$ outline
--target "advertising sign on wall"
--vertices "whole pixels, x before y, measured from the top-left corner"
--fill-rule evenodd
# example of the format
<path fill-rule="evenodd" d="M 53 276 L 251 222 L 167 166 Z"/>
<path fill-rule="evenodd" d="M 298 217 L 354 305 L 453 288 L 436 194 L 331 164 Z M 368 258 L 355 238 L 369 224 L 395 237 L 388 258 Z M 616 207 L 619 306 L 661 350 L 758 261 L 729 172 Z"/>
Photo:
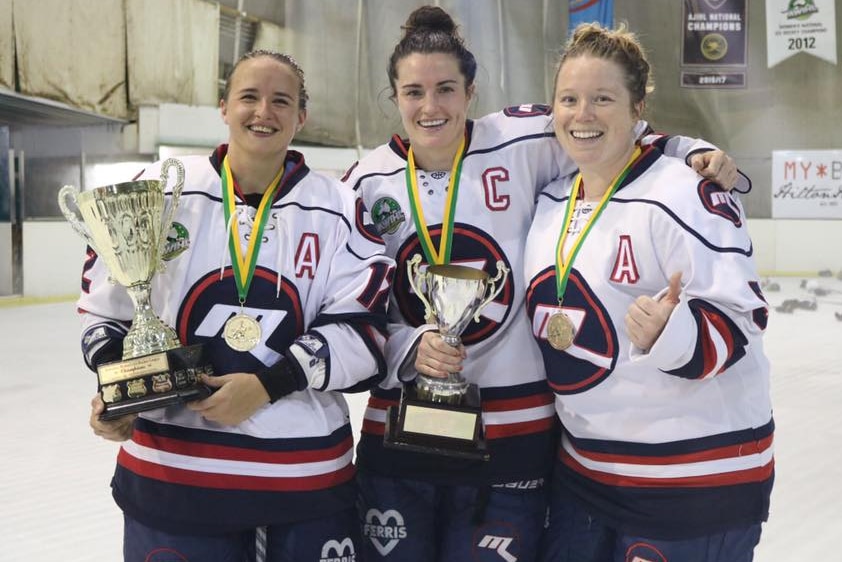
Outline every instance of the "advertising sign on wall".
<path fill-rule="evenodd" d="M 772 152 L 772 218 L 803 218 L 842 219 L 842 150 L 788 150 Z"/>

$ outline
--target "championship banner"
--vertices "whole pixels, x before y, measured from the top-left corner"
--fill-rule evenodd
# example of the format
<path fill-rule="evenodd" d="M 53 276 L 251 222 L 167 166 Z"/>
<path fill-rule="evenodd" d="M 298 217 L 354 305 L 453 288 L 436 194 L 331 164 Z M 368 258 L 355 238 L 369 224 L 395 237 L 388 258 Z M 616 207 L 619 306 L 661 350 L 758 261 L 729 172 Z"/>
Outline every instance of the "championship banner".
<path fill-rule="evenodd" d="M 793 218 L 842 219 L 842 150 L 809 150 L 805 151 L 772 151 L 772 218 Z"/>
<path fill-rule="evenodd" d="M 766 0 L 767 41 L 767 66 L 771 68 L 799 52 L 804 52 L 837 65 L 835 6 L 836 0 Z"/>
<path fill-rule="evenodd" d="M 613 28 L 613 18 L 614 4 L 613 0 L 568 0 L 569 5 L 568 26 L 568 31 L 572 31 L 575 27 L 581 23 L 586 23 L 597 22 L 604 28 Z"/>
<path fill-rule="evenodd" d="M 683 30 L 682 53 L 682 66 L 681 87 L 708 88 L 746 88 L 747 42 L 747 9 L 748 0 L 684 0 L 682 19 Z"/>

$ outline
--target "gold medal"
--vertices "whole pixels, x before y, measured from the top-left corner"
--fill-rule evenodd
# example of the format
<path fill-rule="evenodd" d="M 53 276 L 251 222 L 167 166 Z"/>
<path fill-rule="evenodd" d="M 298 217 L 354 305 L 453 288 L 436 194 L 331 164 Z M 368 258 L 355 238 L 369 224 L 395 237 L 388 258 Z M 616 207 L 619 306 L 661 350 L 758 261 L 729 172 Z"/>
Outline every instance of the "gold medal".
<path fill-rule="evenodd" d="M 556 291 L 559 309 L 564 297 L 574 261 L 586 238 L 613 195 L 628 175 L 634 163 L 641 154 L 641 149 L 636 145 L 626 165 L 614 179 L 603 194 L 598 205 L 581 229 L 577 229 L 573 233 L 572 222 L 574 213 L 580 192 L 583 192 L 581 173 L 577 174 L 572 187 L 571 193 L 567 200 L 562 227 L 556 247 L 555 265 Z M 547 326 L 548 341 L 554 349 L 562 351 L 570 347 L 575 339 L 576 331 L 574 324 L 568 315 L 563 312 L 557 312 L 550 317 Z M 576 235 L 577 232 L 578 236 L 565 256 L 566 243 L 569 235 Z"/>
<path fill-rule="evenodd" d="M 563 351 L 572 345 L 575 335 L 575 330 L 573 322 L 567 314 L 560 312 L 552 315 L 548 322 L 547 328 L 548 340 L 551 346 L 556 350 Z"/>
<path fill-rule="evenodd" d="M 228 346 L 237 351 L 249 351 L 255 348 L 261 340 L 262 332 L 260 325 L 256 319 L 244 313 L 243 308 L 253 276 L 262 242 L 266 238 L 263 234 L 265 225 L 271 212 L 272 203 L 281 186 L 286 166 L 282 166 L 264 192 L 254 218 L 253 230 L 244 237 L 248 242 L 246 254 L 242 255 L 238 222 L 235 218 L 236 208 L 234 189 L 235 180 L 226 154 L 222 164 L 222 184 L 224 217 L 229 229 L 227 233 L 229 249 L 241 311 L 226 322 L 223 331 L 223 337 Z M 282 273 L 278 272 L 279 279 Z"/>
<path fill-rule="evenodd" d="M 249 351 L 256 347 L 260 341 L 262 333 L 261 327 L 257 320 L 241 312 L 229 319 L 225 324 L 223 334 L 224 339 L 228 346 L 237 351 Z"/>

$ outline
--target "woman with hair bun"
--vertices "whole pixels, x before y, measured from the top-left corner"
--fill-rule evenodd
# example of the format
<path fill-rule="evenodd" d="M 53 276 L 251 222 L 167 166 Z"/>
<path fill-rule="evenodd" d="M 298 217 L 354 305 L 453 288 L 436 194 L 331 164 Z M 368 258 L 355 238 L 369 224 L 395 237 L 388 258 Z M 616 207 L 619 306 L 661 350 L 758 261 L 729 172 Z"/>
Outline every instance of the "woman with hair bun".
<path fill-rule="evenodd" d="M 397 266 L 390 302 L 390 338 L 386 345 L 388 376 L 371 395 L 365 415 L 357 459 L 366 557 L 413 562 L 516 559 L 524 562 L 535 559 L 546 516 L 549 478 L 557 445 L 557 422 L 539 351 L 524 309 L 523 249 L 539 189 L 553 179 L 576 169 L 553 138 L 549 106 L 529 104 L 511 107 L 475 120 L 467 118 L 475 92 L 476 60 L 463 41 L 452 18 L 440 7 L 424 6 L 411 13 L 387 66 L 391 89 L 408 139 L 396 135 L 353 166 L 344 179 L 364 201 Z M 417 375 L 441 377 L 455 371 L 480 388 L 483 422 L 490 460 L 470 460 L 383 447 L 387 408 L 398 406 L 403 384 L 411 384 Z M 495 277 L 499 260 L 511 271 L 500 293 L 462 333 L 462 346 L 453 349 L 442 340 L 435 326 L 425 322 L 423 306 L 408 282 L 407 261 L 421 253 L 423 265 L 448 263 L 474 266 Z M 700 166 L 722 167 L 720 178 L 736 173 L 732 161 L 705 143 L 678 138 L 650 137 L 675 155 L 694 155 Z M 646 123 L 639 123 L 638 132 L 646 131 Z"/>

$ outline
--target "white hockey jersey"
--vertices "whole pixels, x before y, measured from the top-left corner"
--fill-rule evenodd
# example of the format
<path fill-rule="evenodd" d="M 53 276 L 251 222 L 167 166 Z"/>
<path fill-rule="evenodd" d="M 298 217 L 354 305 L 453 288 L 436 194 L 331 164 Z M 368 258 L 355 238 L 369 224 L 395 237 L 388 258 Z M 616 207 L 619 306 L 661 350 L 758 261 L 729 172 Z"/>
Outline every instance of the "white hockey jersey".
<path fill-rule="evenodd" d="M 590 231 L 574 260 L 561 309 L 556 292 L 555 252 L 575 174 L 556 181 L 542 192 L 527 243 L 525 265 L 528 311 L 534 336 L 542 351 L 550 386 L 556 394 L 556 409 L 564 427 L 559 456 L 559 485 L 566 486 L 609 520 L 632 533 L 655 538 L 684 538 L 765 520 L 773 477 L 773 426 L 769 386 L 769 366 L 763 351 L 762 337 L 768 309 L 760 290 L 742 207 L 737 199 L 652 147 L 645 149 Z M 640 295 L 659 295 L 675 272 L 682 273 L 682 295 L 662 334 L 648 354 L 630 345 L 623 320 L 629 306 Z M 562 352 L 552 348 L 547 339 L 547 319 L 560 310 L 569 315 L 576 329 L 573 345 Z M 566 241 L 565 256 L 579 235 L 572 231 Z"/>
<path fill-rule="evenodd" d="M 540 354 L 531 337 L 524 306 L 525 287 L 520 278 L 524 246 L 538 191 L 552 179 L 576 169 L 555 140 L 548 106 L 521 104 L 467 123 L 466 152 L 462 164 L 453 230 L 451 263 L 481 268 L 493 277 L 497 273 L 496 262 L 500 259 L 511 272 L 500 295 L 482 311 L 480 323 L 471 323 L 461 336 L 468 353 L 461 372 L 467 380 L 480 386 L 484 425 L 491 455 L 490 462 L 456 460 L 383 448 L 383 437 L 387 408 L 399 403 L 401 381 L 413 378 L 414 349 L 422 332 L 432 327 L 424 324 L 424 308 L 409 285 L 406 262 L 416 254 L 423 254 L 411 214 L 406 178 L 408 142 L 396 136 L 364 158 L 347 173 L 344 180 L 360 194 L 397 265 L 389 310 L 389 340 L 386 347 L 389 377 L 372 394 L 366 411 L 358 453 L 359 467 L 392 476 L 441 482 L 484 485 L 547 477 L 556 447 L 556 424 Z M 430 181 L 435 172 L 417 170 L 419 196 L 432 241 L 438 247 L 442 225 L 447 181 Z M 701 141 L 672 137 L 651 136 L 646 142 L 657 142 L 681 157 L 711 146 Z"/>
<path fill-rule="evenodd" d="M 388 406 L 398 404 L 402 377 L 408 380 L 415 376 L 412 353 L 421 333 L 425 330 L 423 306 L 409 285 L 406 262 L 422 251 L 411 213 L 405 178 L 408 144 L 397 136 L 360 161 L 344 179 L 360 194 L 385 242 L 388 255 L 395 257 L 397 265 L 390 305 L 389 340 L 387 344 L 388 379 L 373 391 L 366 411 L 358 453 L 359 468 L 395 476 L 453 483 L 489 484 L 546 477 L 555 446 L 555 422 L 551 395 L 546 385 L 540 353 L 530 335 L 523 305 L 524 287 L 517 275 L 509 275 L 499 296 L 481 311 L 481 321 L 469 325 L 460 337 L 468 350 L 462 373 L 468 381 L 480 386 L 485 430 L 491 456 L 490 462 L 457 460 L 383 448 L 384 423 Z M 538 189 L 571 165 L 555 142 L 546 106 L 527 105 L 508 109 L 468 123 L 454 223 L 450 263 L 480 268 L 496 276 L 498 259 L 513 273 L 522 270 L 522 253 Z M 433 244 L 439 244 L 447 182 L 429 182 L 425 171 L 418 171 L 419 195 Z"/>
<path fill-rule="evenodd" d="M 219 171 L 227 146 L 223 145 L 210 157 L 182 157 L 186 173 L 185 186 L 167 242 L 167 270 L 153 278 L 152 306 L 165 323 L 174 327 L 182 344 L 205 344 L 216 374 L 258 371 L 276 363 L 291 345 L 314 335 L 327 343 L 326 372 L 309 380 L 309 387 L 262 407 L 250 418 L 234 427 L 212 423 L 182 405 L 142 413 L 131 437 L 121 448 L 112 487 L 116 501 L 127 513 L 149 526 L 185 533 L 227 532 L 256 526 L 309 519 L 350 507 L 355 500 L 352 434 L 347 405 L 340 391 L 377 381 L 386 372 L 382 352 L 386 329 L 385 309 L 393 267 L 359 200 L 337 181 L 310 171 L 299 153 L 289 152 L 283 184 L 272 204 L 244 310 L 260 322 L 264 336 L 256 348 L 244 353 L 229 348 L 222 339 L 223 323 L 240 309 L 230 258 Z M 106 266 L 90 251 L 79 306 L 84 313 L 85 334 L 132 319 L 133 308 L 124 287 L 108 284 Z M 240 243 L 245 253 L 255 211 L 237 190 Z M 159 162 L 145 171 L 142 177 L 158 179 Z"/>

